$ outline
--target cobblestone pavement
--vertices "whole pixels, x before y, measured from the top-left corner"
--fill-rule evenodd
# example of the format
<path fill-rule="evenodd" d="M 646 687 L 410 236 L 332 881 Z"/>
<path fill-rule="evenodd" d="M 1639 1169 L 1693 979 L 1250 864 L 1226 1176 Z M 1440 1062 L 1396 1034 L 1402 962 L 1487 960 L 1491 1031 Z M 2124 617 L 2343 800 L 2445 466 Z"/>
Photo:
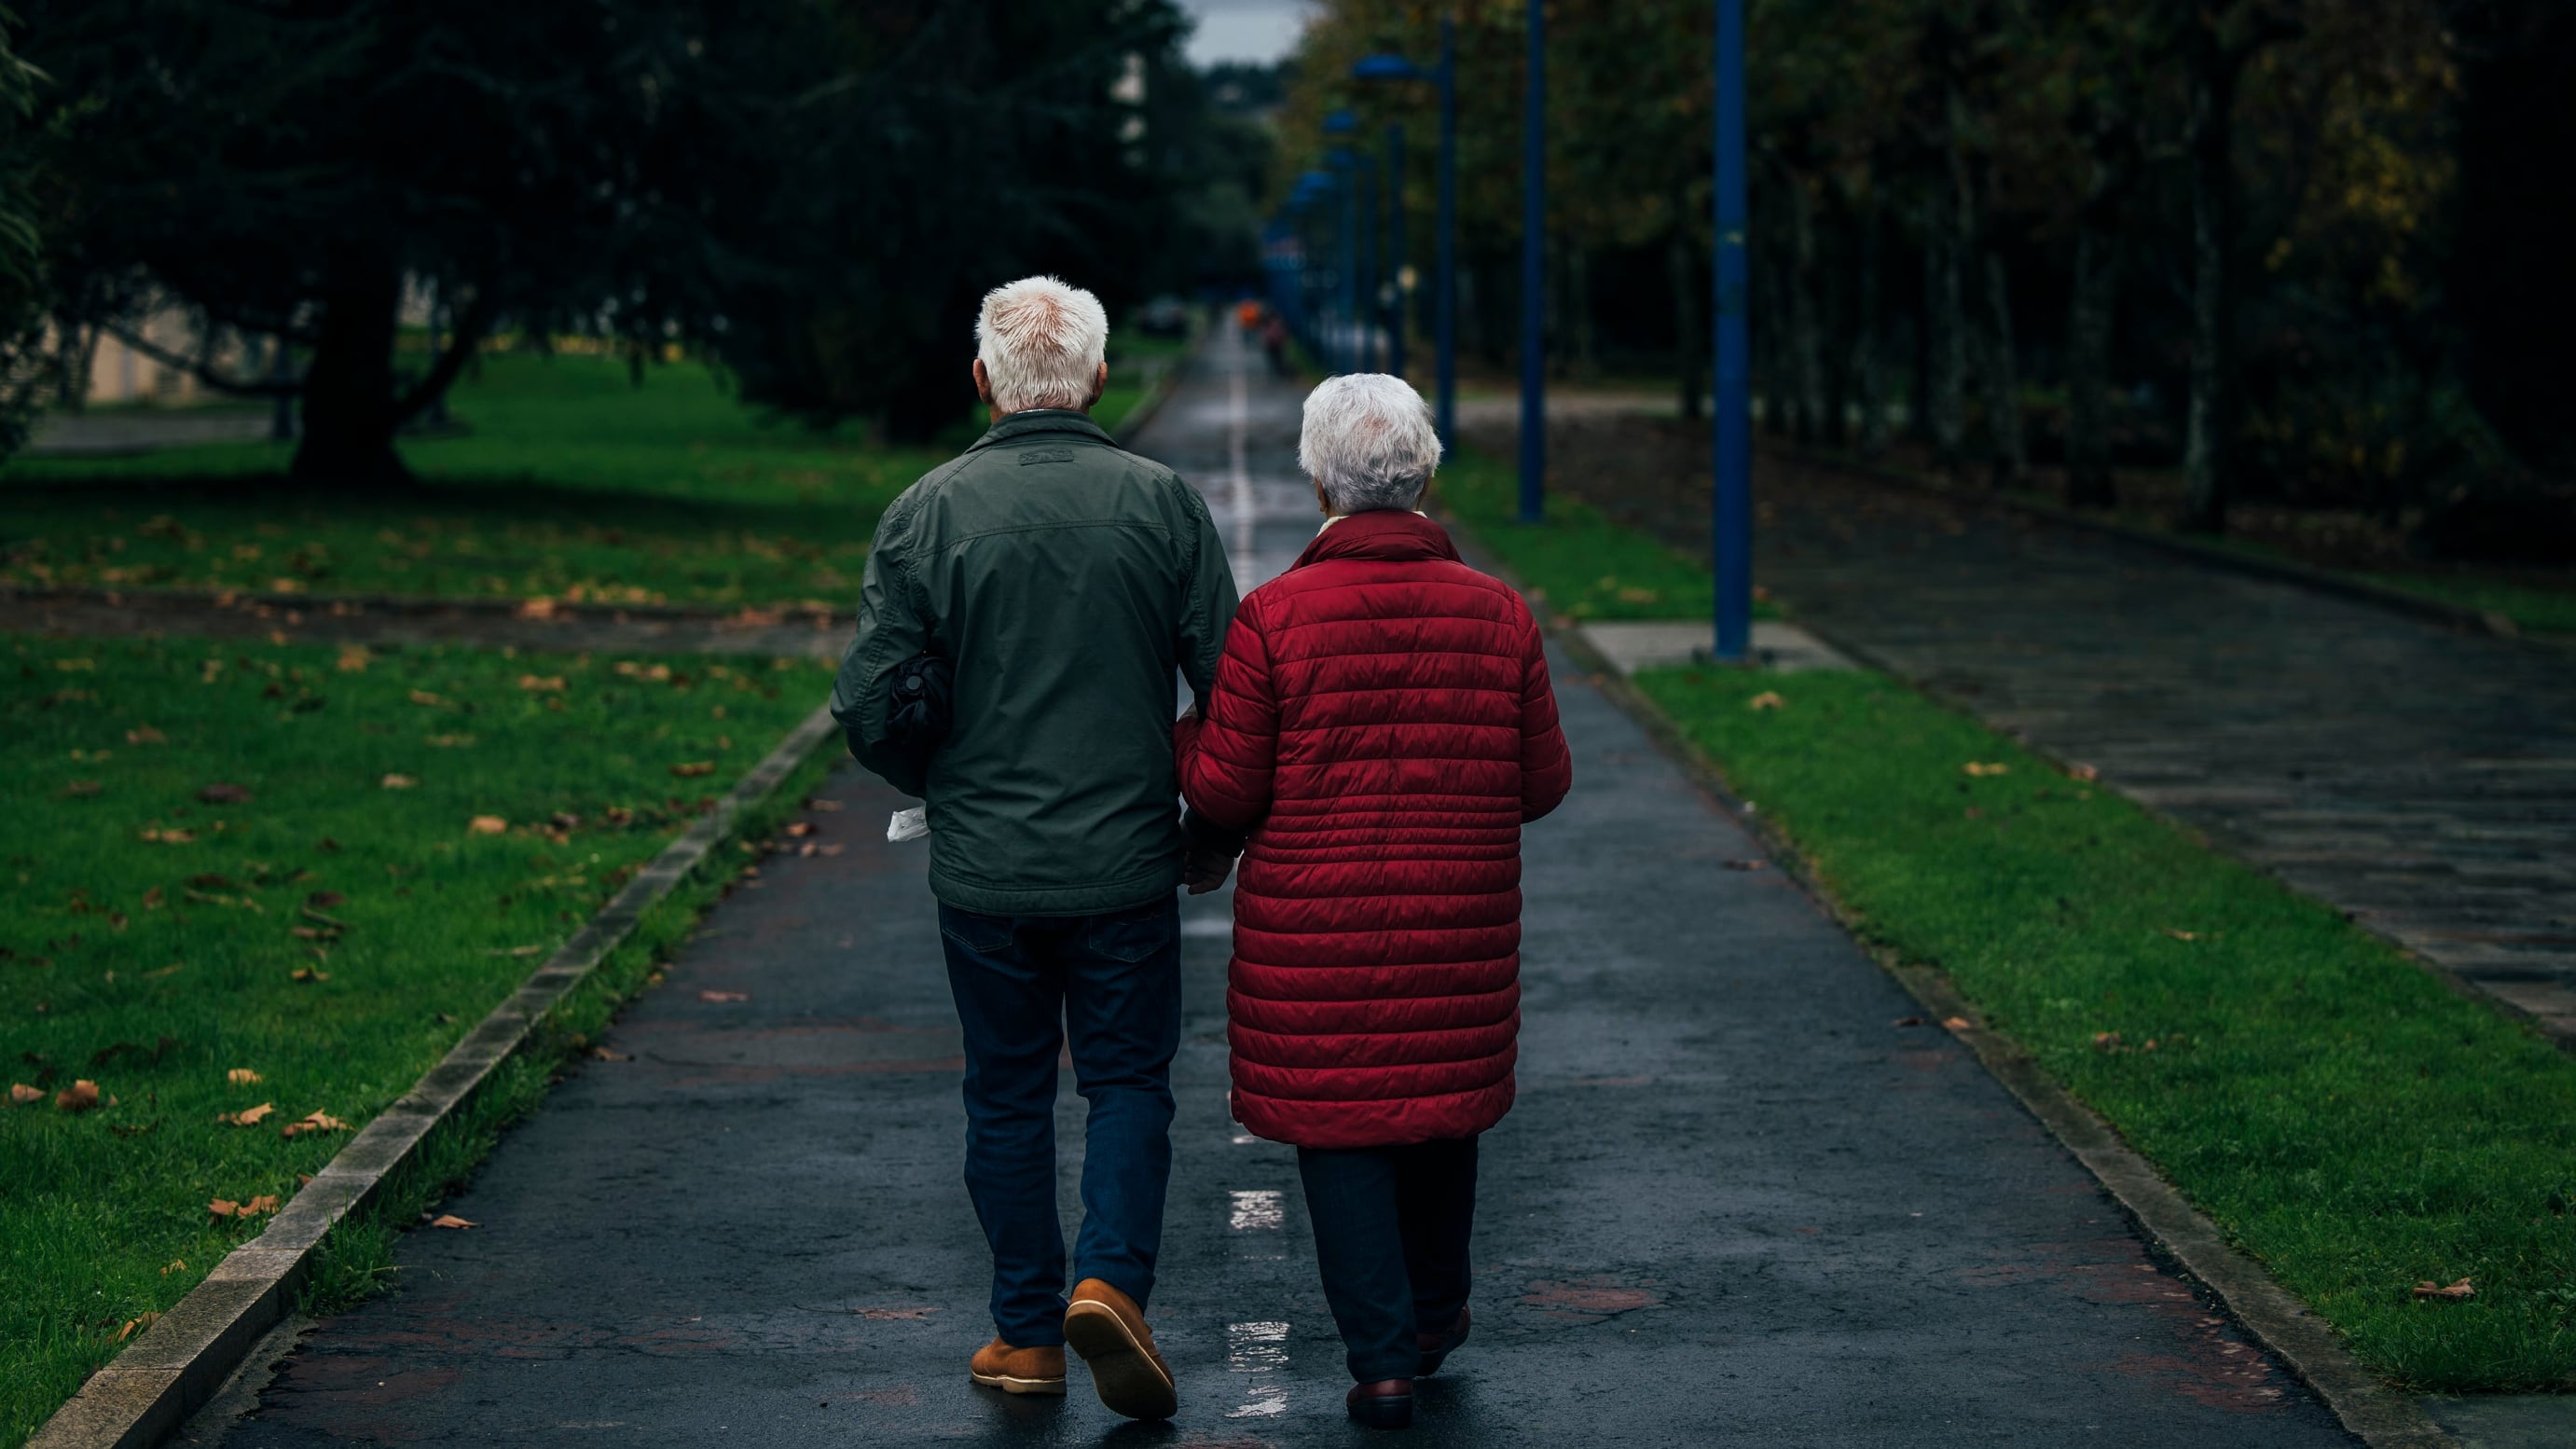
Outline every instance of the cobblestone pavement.
<path fill-rule="evenodd" d="M 1572 800 L 1529 833 L 1520 1105 L 1487 1139 L 1477 1239 L 1477 1337 L 1426 1390 L 1412 1444 L 2325 1446 L 2351 1442 L 2321 1406 L 2148 1254 L 2112 1201 L 1951 1037 L 1915 1024 L 1912 1002 L 1780 872 L 1726 869 L 1759 849 L 1607 700 L 1560 663 L 1559 690 L 1578 765 Z M 1174 1425 L 1120 1424 L 1076 1370 L 1069 1399 L 1012 1399 L 969 1386 L 964 1360 L 985 1337 L 986 1257 L 961 1181 L 960 1047 L 918 846 L 886 846 L 877 825 L 899 798 L 848 767 L 831 775 L 810 816 L 846 854 L 776 860 L 725 904 L 604 1040 L 615 1055 L 571 1075 L 447 1209 L 480 1225 L 404 1241 L 401 1290 L 316 1327 L 237 1417 L 198 1426 L 197 1439 L 250 1449 L 328 1444 L 894 1444 L 1270 1446 L 1391 1442 L 1342 1418 L 1343 1356 L 1320 1296 L 1291 1152 L 1245 1135 L 1227 1117 L 1222 981 L 1230 897 L 1186 898 L 1175 1171 L 1154 1321 L 1181 1387 Z M 1206 489 L 1246 576 L 1266 575 L 1312 533 L 1311 503 L 1287 465 L 1297 397 L 1222 340 L 1140 441 Z M 1066 1091 L 1059 1122 L 1067 1219 L 1076 1213 L 1080 1104 Z"/>
<path fill-rule="evenodd" d="M 1757 578 L 1818 632 L 2060 757 L 2098 766 L 2107 781 L 2567 1035 L 2576 1034 L 2576 652 L 2459 631 L 2382 607 L 2198 563 L 2125 541 L 1878 483 L 1826 466 L 1764 454 L 1756 463 Z M 1656 420 L 1579 417 L 1552 423 L 1552 477 L 1624 518 L 1687 546 L 1705 547 L 1708 514 L 1704 433 Z"/>

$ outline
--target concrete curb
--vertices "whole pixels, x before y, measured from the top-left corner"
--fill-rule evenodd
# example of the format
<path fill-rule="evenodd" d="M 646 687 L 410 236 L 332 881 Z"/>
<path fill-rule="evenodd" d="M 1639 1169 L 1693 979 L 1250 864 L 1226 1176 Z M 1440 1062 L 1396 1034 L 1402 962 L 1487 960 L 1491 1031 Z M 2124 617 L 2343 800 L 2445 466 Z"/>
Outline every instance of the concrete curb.
<path fill-rule="evenodd" d="M 1762 842 L 1771 859 L 1923 1006 L 1930 1020 L 1967 1020 L 1971 1026 L 1953 1032 L 1989 1072 L 2088 1170 L 2157 1247 L 2322 1399 L 2345 1427 L 2373 1449 L 2459 1449 L 2459 1442 L 2433 1423 L 2414 1399 L 2382 1383 L 2347 1352 L 2333 1330 L 2274 1280 L 2256 1259 L 2236 1248 L 2111 1127 L 2057 1083 L 2011 1037 L 1985 1028 L 1944 971 L 1902 959 L 1868 941 L 1863 924 L 1826 889 L 1814 868 L 1769 818 L 1743 812 L 1740 795 L 1674 723 L 1586 640 L 1575 623 L 1542 610 L 1542 624 L 1602 693 L 1630 715 L 1682 773 Z M 1467 535 L 1472 563 L 1521 588 L 1520 583 Z M 1867 654 L 1829 637 L 1826 642 L 1879 673 L 1902 680 Z M 1444 523 L 1465 534 L 1453 516 Z"/>
<path fill-rule="evenodd" d="M 1801 464 L 1846 472 L 1922 495 L 1968 506 L 1999 509 L 2074 529 L 2104 535 L 2200 563 L 2366 602 L 2465 630 L 2489 634 L 2536 648 L 2566 651 L 2576 642 L 2526 634 L 2506 615 L 2424 596 L 2333 570 L 2241 553 L 2212 543 L 2014 495 L 1950 488 L 1910 471 L 1805 448 L 1765 444 L 1765 450 Z"/>
<path fill-rule="evenodd" d="M 198 1285 L 99 1371 L 28 1442 L 28 1449 L 146 1449 L 167 1437 L 220 1388 L 251 1347 L 294 1310 L 296 1296 L 328 1231 L 372 1201 L 392 1171 L 408 1160 L 431 1130 L 462 1106 L 495 1068 L 520 1048 L 536 1025 L 632 932 L 644 913 L 662 900 L 725 839 L 740 812 L 765 797 L 837 728 L 826 706 L 809 715 L 682 836 L 666 847 L 585 925 L 404 1094 L 369 1123 L 291 1199 L 258 1237 L 234 1250 Z"/>

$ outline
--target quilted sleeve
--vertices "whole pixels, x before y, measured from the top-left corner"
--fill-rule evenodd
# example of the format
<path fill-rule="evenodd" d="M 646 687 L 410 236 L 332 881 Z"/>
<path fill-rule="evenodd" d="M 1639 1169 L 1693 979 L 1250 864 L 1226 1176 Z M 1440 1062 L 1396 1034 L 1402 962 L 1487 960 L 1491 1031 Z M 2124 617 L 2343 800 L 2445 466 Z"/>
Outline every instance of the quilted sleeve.
<path fill-rule="evenodd" d="M 1522 699 L 1522 816 L 1524 823 L 1544 817 L 1558 806 L 1569 791 L 1572 779 L 1570 754 L 1560 724 L 1542 635 L 1533 619 L 1525 632 Z"/>
<path fill-rule="evenodd" d="M 1257 604 L 1248 600 L 1230 626 L 1204 713 L 1186 716 L 1175 725 L 1176 766 L 1183 797 L 1196 812 L 1229 829 L 1249 830 L 1269 814 L 1278 741 L 1278 716 L 1267 650 L 1259 625 Z"/>

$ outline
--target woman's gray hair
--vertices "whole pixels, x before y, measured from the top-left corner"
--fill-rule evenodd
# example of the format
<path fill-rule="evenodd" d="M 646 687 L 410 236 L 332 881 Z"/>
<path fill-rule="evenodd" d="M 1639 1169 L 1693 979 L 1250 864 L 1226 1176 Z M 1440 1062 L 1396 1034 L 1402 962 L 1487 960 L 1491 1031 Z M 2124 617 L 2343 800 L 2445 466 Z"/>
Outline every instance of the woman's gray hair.
<path fill-rule="evenodd" d="M 1366 373 L 1335 376 L 1318 385 L 1305 400 L 1298 452 L 1299 466 L 1316 482 L 1335 514 L 1415 509 L 1444 453 L 1431 413 L 1421 396 L 1399 376 Z"/>

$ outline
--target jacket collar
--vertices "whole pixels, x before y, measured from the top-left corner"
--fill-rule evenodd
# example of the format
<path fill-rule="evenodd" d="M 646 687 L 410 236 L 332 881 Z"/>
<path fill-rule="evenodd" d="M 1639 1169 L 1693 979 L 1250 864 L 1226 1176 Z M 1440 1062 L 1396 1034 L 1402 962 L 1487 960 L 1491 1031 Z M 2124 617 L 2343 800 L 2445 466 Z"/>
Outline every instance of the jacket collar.
<path fill-rule="evenodd" d="M 1437 560 L 1460 561 L 1460 555 L 1446 530 L 1438 522 L 1417 513 L 1400 510 L 1374 510 L 1346 516 L 1322 531 L 1308 544 L 1291 568 L 1334 559 L 1353 559 L 1388 562 Z"/>
<path fill-rule="evenodd" d="M 1114 445 L 1112 437 L 1084 412 L 1067 409 L 1029 409 L 1005 415 L 966 451 L 971 452 L 1040 434 L 1072 435 Z"/>

